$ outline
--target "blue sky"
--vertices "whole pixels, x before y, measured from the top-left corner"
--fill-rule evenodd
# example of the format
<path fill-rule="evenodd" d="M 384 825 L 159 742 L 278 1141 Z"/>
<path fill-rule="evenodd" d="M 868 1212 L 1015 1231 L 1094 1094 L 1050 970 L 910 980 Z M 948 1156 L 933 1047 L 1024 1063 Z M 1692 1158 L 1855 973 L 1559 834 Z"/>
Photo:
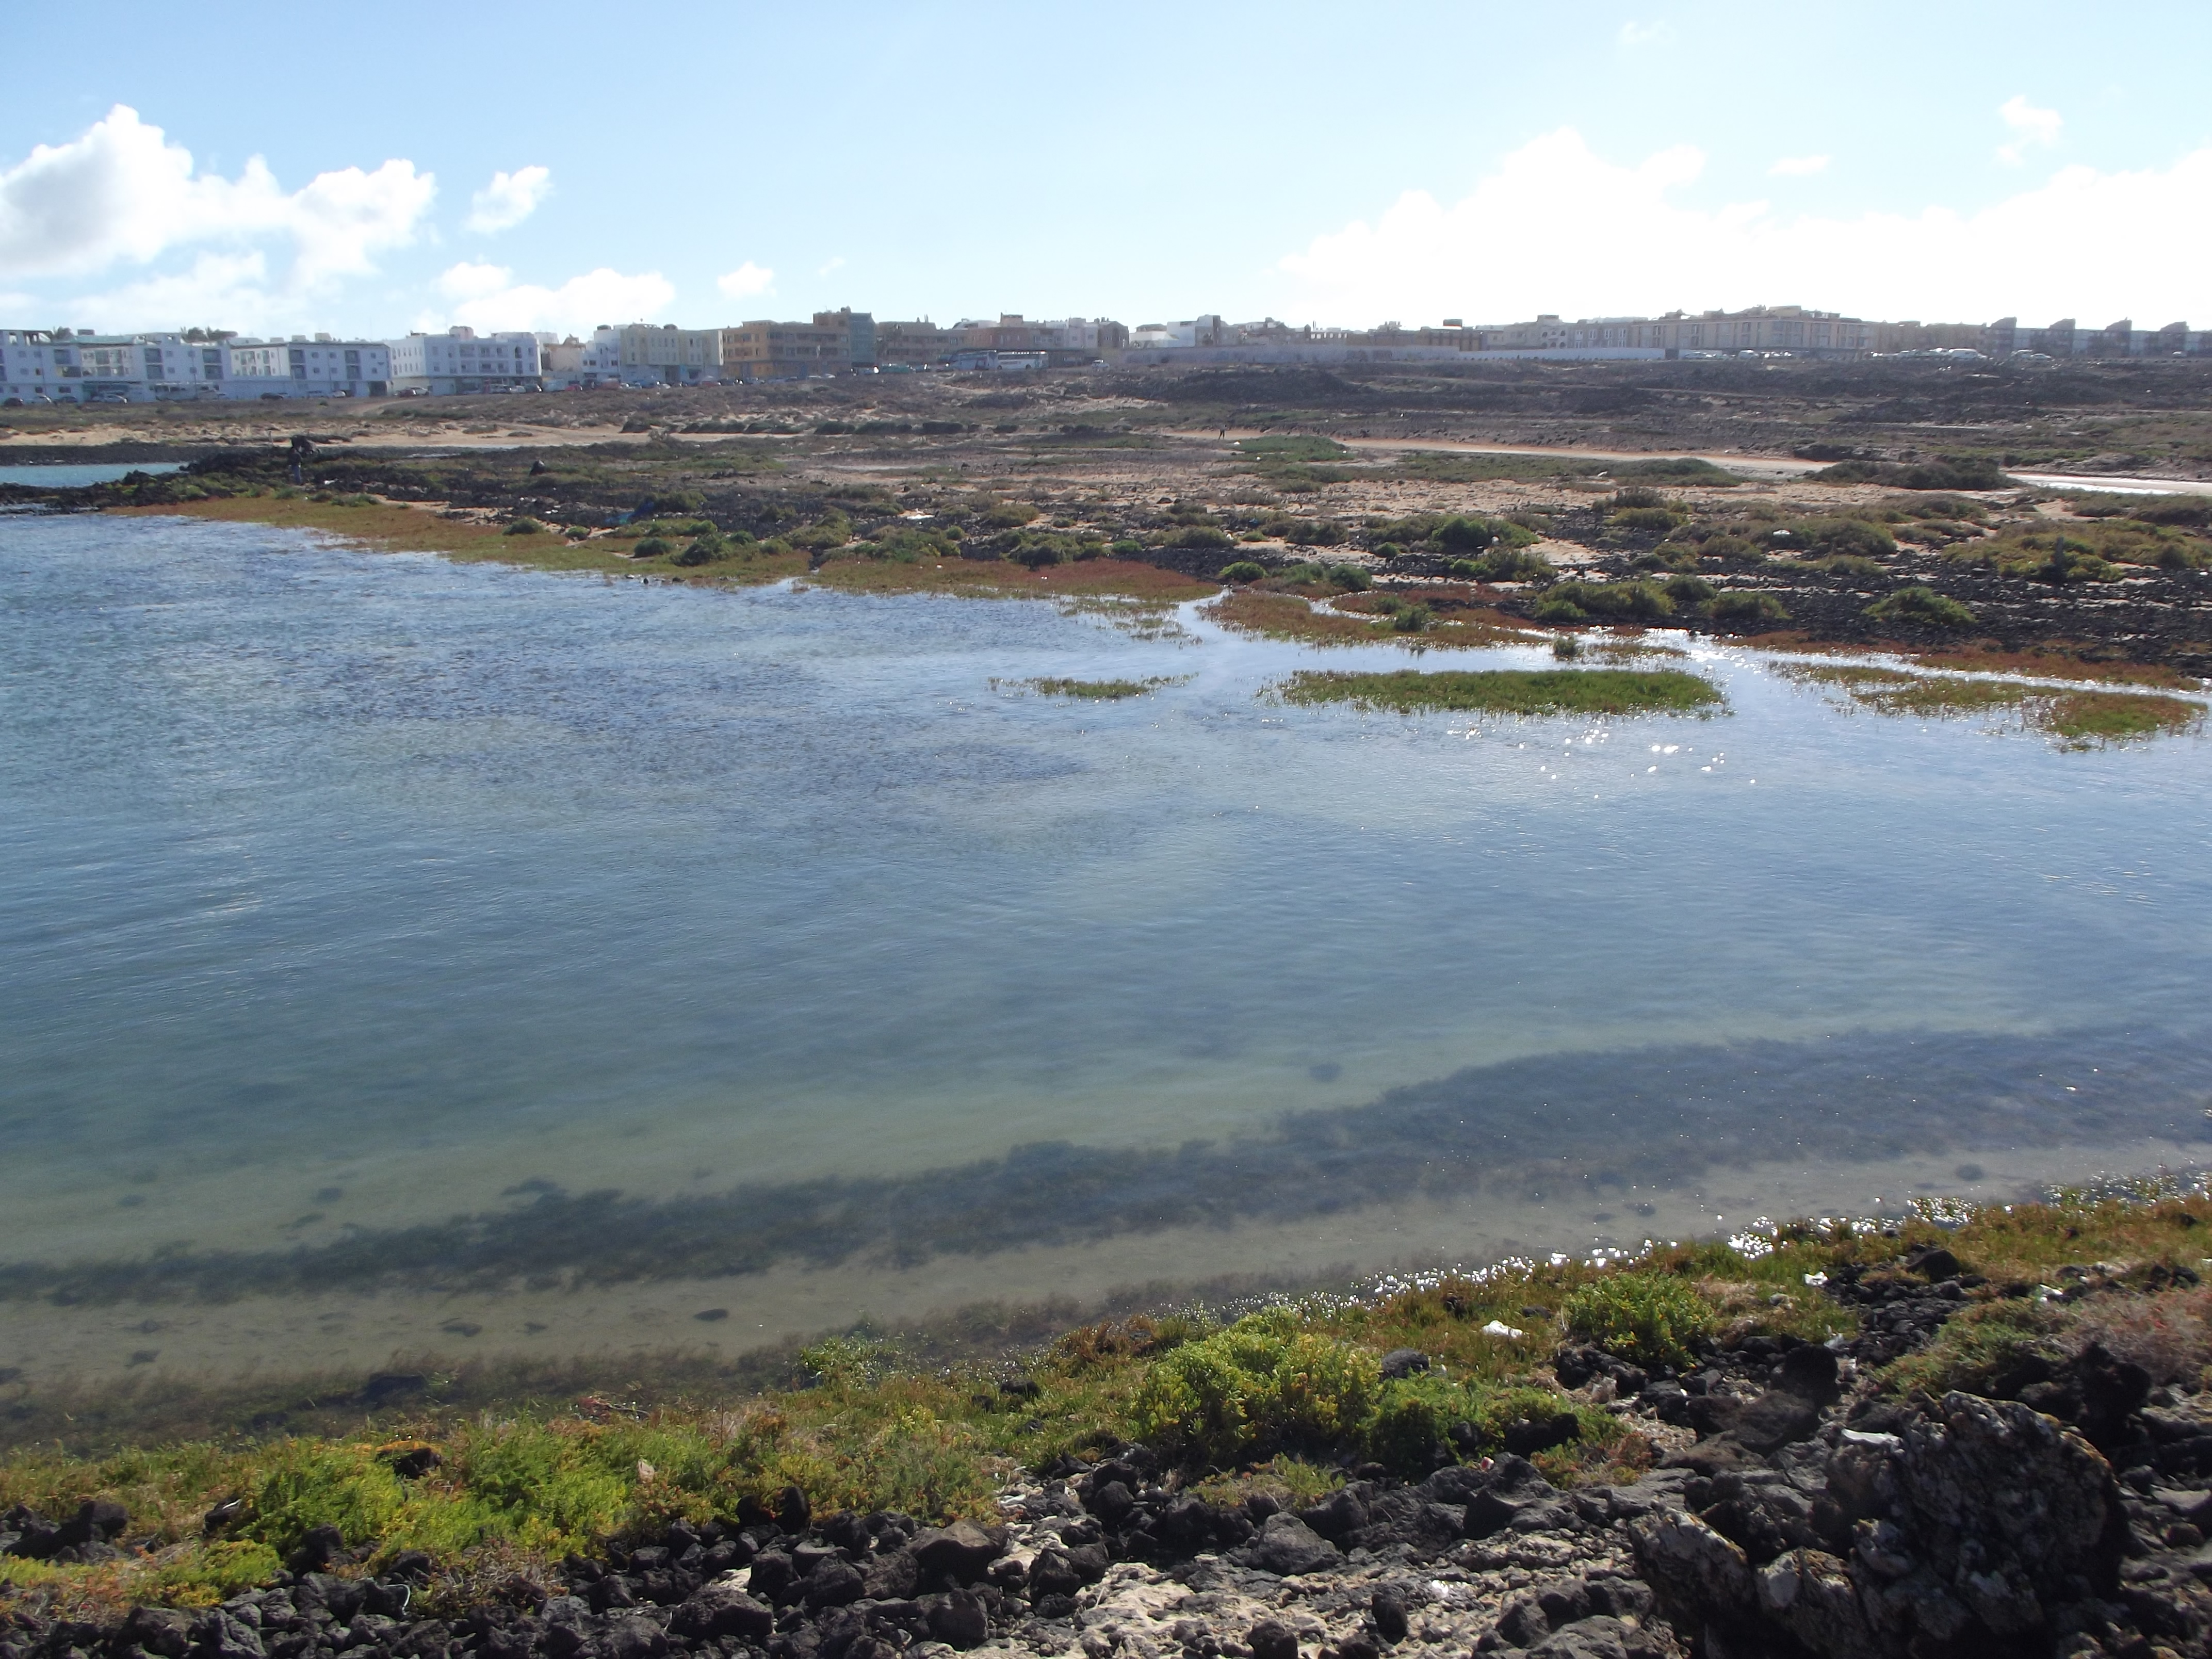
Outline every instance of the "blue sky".
<path fill-rule="evenodd" d="M 570 329 L 643 317 L 702 325 L 848 304 L 888 316 L 1108 314 L 1133 324 L 1212 312 L 1357 325 L 1796 302 L 1869 316 L 2212 323 L 2212 6 L 2197 3 L 1755 3 L 1237 5 L 386 3 L 358 8 L 76 2 L 9 14 L 9 95 L 0 107 L 0 316 L 18 323 L 387 333 L 448 322 Z"/>

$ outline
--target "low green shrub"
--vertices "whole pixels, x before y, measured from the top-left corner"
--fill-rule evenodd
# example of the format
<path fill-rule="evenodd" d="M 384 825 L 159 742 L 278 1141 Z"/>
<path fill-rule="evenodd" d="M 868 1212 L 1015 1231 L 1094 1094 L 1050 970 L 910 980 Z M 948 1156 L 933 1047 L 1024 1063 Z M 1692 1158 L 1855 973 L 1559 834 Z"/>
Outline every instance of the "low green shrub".
<path fill-rule="evenodd" d="M 2121 574 L 2118 567 L 2084 548 L 2069 543 L 2061 538 L 2046 560 L 2027 573 L 2035 580 L 2055 585 L 2116 580 Z"/>
<path fill-rule="evenodd" d="M 849 518 L 841 511 L 832 511 L 813 524 L 785 534 L 784 538 L 792 546 L 811 552 L 827 552 L 843 546 L 853 539 L 853 527 Z"/>
<path fill-rule="evenodd" d="M 1581 620 L 1595 616 L 1650 621 L 1672 616 L 1676 606 L 1666 590 L 1652 581 L 1642 580 L 1605 583 L 1564 582 L 1553 588 L 1535 612 L 1539 620 Z"/>
<path fill-rule="evenodd" d="M 1666 534 L 1686 521 L 1686 516 L 1663 507 L 1624 508 L 1610 514 L 1608 522 L 1617 528 Z"/>
<path fill-rule="evenodd" d="M 1448 574 L 1470 580 L 1489 581 L 1540 580 L 1553 574 L 1553 568 L 1544 556 L 1526 548 L 1492 547 L 1478 558 L 1453 560 L 1447 568 Z"/>
<path fill-rule="evenodd" d="M 515 519 L 505 526 L 502 533 L 510 536 L 534 535 L 544 532 L 545 526 L 539 521 L 532 517 L 525 516 Z"/>
<path fill-rule="evenodd" d="M 984 523 L 994 528 L 1016 528 L 1030 523 L 1039 517 L 1039 510 L 1028 503 L 1016 501 L 997 501 L 987 508 L 981 515 Z"/>
<path fill-rule="evenodd" d="M 647 537 L 637 543 L 634 549 L 634 556 L 641 559 L 661 557 L 671 552 L 671 543 L 659 537 Z"/>
<path fill-rule="evenodd" d="M 1971 627 L 1977 619 L 1973 611 L 1966 605 L 1940 594 L 1924 585 L 1914 585 L 1901 588 L 1866 608 L 1864 614 L 1869 619 L 1951 629 Z"/>
<path fill-rule="evenodd" d="M 1713 599 L 1717 592 L 1711 584 L 1694 575 L 1678 573 L 1664 584 L 1664 592 L 1675 605 L 1693 608 L 1705 606 Z"/>
<path fill-rule="evenodd" d="M 1639 1364 L 1680 1367 L 1692 1361 L 1694 1344 L 1717 1327 L 1717 1309 L 1686 1280 L 1674 1274 L 1654 1273 L 1612 1273 L 1569 1293 L 1563 1304 L 1562 1317 L 1571 1335 Z"/>
<path fill-rule="evenodd" d="M 1218 579 L 1227 582 L 1241 584 L 1262 580 L 1268 574 L 1264 567 L 1253 561 L 1238 561 L 1224 567 L 1218 574 Z"/>
<path fill-rule="evenodd" d="M 1846 556 L 1870 558 L 1893 556 L 1899 549 L 1888 529 L 1857 518 L 1838 516 L 1797 521 L 1788 526 L 1787 546 L 1802 556 L 1829 557 Z"/>
<path fill-rule="evenodd" d="M 1770 593 L 1743 590 L 1732 590 L 1717 592 L 1707 606 L 1707 614 L 1714 620 L 1741 626 L 1786 622 L 1790 614 L 1779 599 Z"/>
<path fill-rule="evenodd" d="M 724 560 L 732 556 L 729 542 L 718 532 L 710 532 L 694 539 L 686 548 L 673 556 L 670 562 L 681 566 L 694 568 Z"/>
<path fill-rule="evenodd" d="M 1296 521 L 1287 534 L 1287 539 L 1297 544 L 1314 546 L 1333 546 L 1340 544 L 1346 539 L 1346 533 L 1342 526 L 1328 520 L 1300 520 Z"/>
<path fill-rule="evenodd" d="M 1856 460 L 1843 462 L 1809 475 L 1812 482 L 1845 484 L 1871 483 L 1907 490 L 1990 490 L 2006 488 L 2008 482 L 1996 462 L 1984 457 L 1944 456 L 1932 461 L 1906 465 Z"/>
<path fill-rule="evenodd" d="M 1181 1461 L 1229 1465 L 1284 1451 L 1333 1450 L 1364 1438 L 1382 1388 L 1378 1360 L 1367 1351 L 1304 1330 L 1289 1310 L 1273 1310 L 1247 1317 L 1221 1332 L 1172 1350 L 1152 1366 L 1133 1401 L 1133 1417 L 1139 1437 Z"/>
<path fill-rule="evenodd" d="M 1207 524 L 1191 524 L 1179 528 L 1170 538 L 1168 545 L 1176 549 L 1202 550 L 1216 550 L 1231 546 L 1234 541 L 1229 533 L 1217 526 Z"/>

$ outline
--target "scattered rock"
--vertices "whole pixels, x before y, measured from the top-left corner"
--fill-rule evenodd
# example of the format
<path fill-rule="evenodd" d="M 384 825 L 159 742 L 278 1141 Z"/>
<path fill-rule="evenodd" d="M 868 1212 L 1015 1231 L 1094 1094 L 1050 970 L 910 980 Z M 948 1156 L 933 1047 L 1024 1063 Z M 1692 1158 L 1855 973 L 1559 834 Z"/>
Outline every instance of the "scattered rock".
<path fill-rule="evenodd" d="M 1431 1363 L 1429 1356 L 1420 1349 L 1400 1347 L 1383 1355 L 1381 1363 L 1381 1376 L 1386 1379 L 1402 1379 L 1430 1370 Z"/>
<path fill-rule="evenodd" d="M 1342 1557 L 1335 1546 L 1321 1537 L 1300 1518 L 1285 1513 L 1269 1516 L 1254 1542 L 1237 1553 L 1237 1559 L 1252 1567 L 1282 1577 L 1297 1576 L 1340 1564 Z"/>

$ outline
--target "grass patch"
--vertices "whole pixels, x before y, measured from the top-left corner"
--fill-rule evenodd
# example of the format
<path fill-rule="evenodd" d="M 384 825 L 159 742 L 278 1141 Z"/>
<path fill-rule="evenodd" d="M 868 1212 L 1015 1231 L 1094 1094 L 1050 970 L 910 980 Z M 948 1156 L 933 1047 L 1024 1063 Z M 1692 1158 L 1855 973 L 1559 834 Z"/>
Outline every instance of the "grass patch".
<path fill-rule="evenodd" d="M 1725 704 L 1721 692 L 1700 677 L 1677 670 L 1594 669 L 1361 673 L 1306 671 L 1294 674 L 1277 692 L 1285 702 L 1303 704 L 1349 702 L 1362 708 L 1394 711 L 1460 710 L 1529 715 L 1567 713 L 1620 715 L 1656 713 L 1708 714 Z"/>
<path fill-rule="evenodd" d="M 992 681 L 994 686 L 1011 684 L 1046 696 L 1091 701 L 1118 701 L 1139 696 L 1162 687 L 1184 682 L 1187 677 L 1155 677 L 1139 680 L 1119 679 L 1088 681 L 1073 678 L 1041 678 L 1015 682 Z"/>
<path fill-rule="evenodd" d="M 1245 456 L 1278 462 L 1310 462 L 1345 459 L 1353 453 L 1340 443 L 1317 434 L 1285 434 L 1237 440 L 1238 451 Z"/>
<path fill-rule="evenodd" d="M 1320 644 L 1368 643 L 1388 635 L 1388 627 L 1333 611 L 1319 611 L 1296 594 L 1241 588 L 1227 593 L 1201 609 L 1200 614 L 1230 629 L 1265 637 Z"/>
<path fill-rule="evenodd" d="M 2198 732 L 2206 725 L 2206 708 L 2194 702 L 2149 694 L 2104 691 L 2059 691 L 2013 682 L 1914 674 L 1873 665 L 1790 665 L 1779 670 L 1788 678 L 1838 687 L 1853 702 L 1881 714 L 1908 718 L 1940 719 L 1972 718 L 2000 710 L 2013 714 L 2024 728 L 2063 738 L 2071 746 L 2086 747 Z"/>

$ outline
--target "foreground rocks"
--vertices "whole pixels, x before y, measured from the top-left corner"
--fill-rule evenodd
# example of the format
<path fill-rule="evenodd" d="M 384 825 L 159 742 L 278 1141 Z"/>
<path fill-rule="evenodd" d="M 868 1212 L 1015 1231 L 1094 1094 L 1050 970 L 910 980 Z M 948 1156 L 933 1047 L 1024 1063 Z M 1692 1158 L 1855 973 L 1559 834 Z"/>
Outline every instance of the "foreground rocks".
<path fill-rule="evenodd" d="M 381 1577 L 349 1577 L 336 1534 L 312 1534 L 280 1581 L 202 1612 L 138 1608 L 112 1627 L 15 1615 L 0 1628 L 0 1659 L 949 1659 L 952 1652 L 1103 1659 L 1364 1659 L 1504 1653 L 1559 1659 L 1832 1659 L 2212 1655 L 2212 1398 L 2167 1390 L 2099 1348 L 2020 1366 L 1996 1399 L 1958 1391 L 1899 1401 L 1869 1391 L 1869 1372 L 1929 1340 L 1977 1289 L 1941 1251 L 1882 1274 L 1844 1276 L 1832 1293 L 1862 1308 L 1863 1334 L 1821 1346 L 1760 1335 L 1709 1352 L 1684 1373 L 1651 1373 L 1595 1348 L 1563 1349 L 1554 1366 L 1560 1384 L 1620 1415 L 1663 1455 L 1632 1484 L 1557 1489 L 1522 1455 L 1443 1466 L 1418 1482 L 1360 1478 L 1295 1514 L 1265 1496 L 1222 1508 L 1189 1493 L 1142 1448 L 1008 1488 L 996 1523 L 928 1527 L 901 1514 L 813 1516 L 798 1491 L 738 1524 L 675 1525 L 660 1539 L 599 1561 L 570 1558 L 556 1583 L 515 1580 L 457 1617 L 424 1617 L 425 1558 L 401 1556 Z M 0 1548 L 48 1560 L 100 1561 L 115 1556 L 129 1521 L 115 1505 L 88 1504 L 73 1518 L 0 1515 Z"/>

